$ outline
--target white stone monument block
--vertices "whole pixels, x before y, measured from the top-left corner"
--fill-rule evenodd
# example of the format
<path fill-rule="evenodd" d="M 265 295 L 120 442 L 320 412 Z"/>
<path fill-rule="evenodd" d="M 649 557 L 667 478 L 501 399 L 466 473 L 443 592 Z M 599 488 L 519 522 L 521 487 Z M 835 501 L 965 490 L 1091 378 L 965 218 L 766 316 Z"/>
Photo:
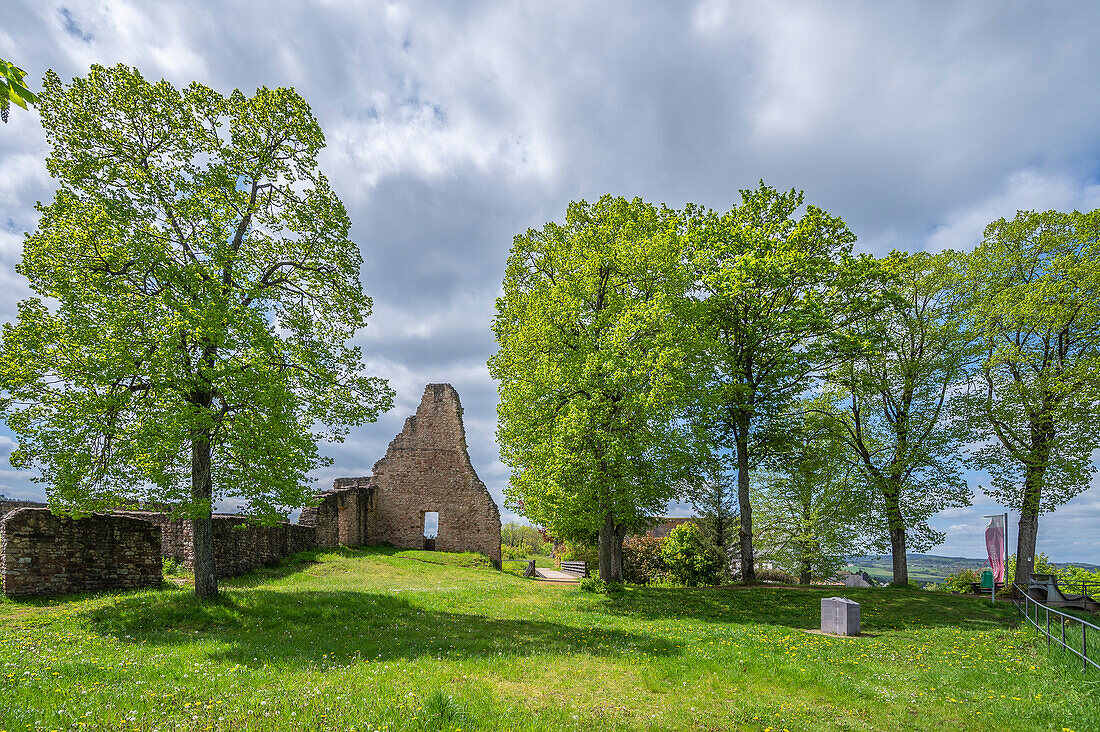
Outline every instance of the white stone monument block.
<path fill-rule="evenodd" d="M 860 635 L 860 604 L 841 596 L 821 599 L 821 631 L 838 635 L 853 636 Z"/>

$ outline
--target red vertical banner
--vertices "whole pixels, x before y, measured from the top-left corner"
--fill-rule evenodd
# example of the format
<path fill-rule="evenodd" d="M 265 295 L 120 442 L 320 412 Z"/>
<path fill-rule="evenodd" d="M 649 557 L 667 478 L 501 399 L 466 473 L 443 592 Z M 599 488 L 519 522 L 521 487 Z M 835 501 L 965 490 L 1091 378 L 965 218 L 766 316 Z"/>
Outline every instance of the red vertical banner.
<path fill-rule="evenodd" d="M 1004 582 L 1005 576 L 1004 558 L 1005 554 L 1005 526 L 1003 516 L 993 516 L 985 532 L 986 545 L 989 563 L 993 570 L 995 582 Z"/>

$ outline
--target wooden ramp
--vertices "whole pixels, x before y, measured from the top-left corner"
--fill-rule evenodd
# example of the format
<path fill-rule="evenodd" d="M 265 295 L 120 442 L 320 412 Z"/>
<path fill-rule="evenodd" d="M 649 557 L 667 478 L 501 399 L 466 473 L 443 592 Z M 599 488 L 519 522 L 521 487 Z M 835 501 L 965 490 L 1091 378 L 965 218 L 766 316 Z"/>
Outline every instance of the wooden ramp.
<path fill-rule="evenodd" d="M 535 572 L 537 579 L 556 582 L 579 582 L 579 577 L 574 574 L 563 572 L 557 570 L 544 568 L 536 568 Z"/>

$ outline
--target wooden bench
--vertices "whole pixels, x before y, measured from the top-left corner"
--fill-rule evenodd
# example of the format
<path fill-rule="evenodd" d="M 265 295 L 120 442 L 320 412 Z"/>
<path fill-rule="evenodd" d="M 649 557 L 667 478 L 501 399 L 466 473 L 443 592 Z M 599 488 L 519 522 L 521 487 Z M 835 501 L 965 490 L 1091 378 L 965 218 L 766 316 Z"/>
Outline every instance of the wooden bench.
<path fill-rule="evenodd" d="M 560 571 L 571 574 L 575 574 L 581 577 L 589 577 L 585 561 L 562 561 L 560 564 Z"/>

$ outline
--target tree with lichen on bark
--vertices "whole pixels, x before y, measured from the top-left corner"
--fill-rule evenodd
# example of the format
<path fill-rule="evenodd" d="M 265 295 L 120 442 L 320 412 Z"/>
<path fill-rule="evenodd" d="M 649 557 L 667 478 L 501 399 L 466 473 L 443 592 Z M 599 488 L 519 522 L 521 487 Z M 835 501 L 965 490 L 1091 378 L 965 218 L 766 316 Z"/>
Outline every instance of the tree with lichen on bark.
<path fill-rule="evenodd" d="M 605 196 L 595 203 L 570 203 L 564 224 L 553 223 L 515 237 L 493 326 L 500 350 L 489 360 L 490 374 L 499 381 L 498 434 L 502 460 L 513 470 L 506 494 L 510 506 L 565 541 L 598 541 L 599 576 L 606 581 L 622 581 L 622 541 L 628 532 L 643 530 L 677 492 L 691 470 L 689 435 L 680 419 L 686 394 L 684 373 L 694 341 L 690 318 L 683 318 L 683 293 L 687 283 L 676 213 L 640 201 Z"/>
<path fill-rule="evenodd" d="M 218 499 L 243 498 L 245 514 L 263 523 L 282 519 L 287 508 L 309 504 L 313 493 L 307 471 L 331 461 L 317 454 L 318 439 L 341 440 L 349 426 L 371 420 L 392 404 L 392 392 L 384 381 L 363 375 L 360 351 L 345 344 L 364 323 L 371 307 L 358 282 L 361 260 L 344 207 L 316 165 L 325 138 L 305 101 L 293 89 L 259 89 L 249 98 L 237 90 L 225 97 L 197 82 L 179 91 L 166 82 L 148 83 L 137 70 L 120 65 L 109 69 L 94 65 L 88 76 L 67 83 L 47 72 L 39 106 L 50 150 L 46 166 L 59 185 L 53 203 L 39 206 L 39 228 L 26 239 L 20 271 L 38 296 L 20 303 L 18 322 L 4 325 L 0 369 L 5 419 L 20 441 L 12 465 L 39 468 L 52 508 L 75 515 L 118 505 L 169 504 L 175 515 L 193 520 L 196 595 L 216 594 L 211 513 Z"/>
<path fill-rule="evenodd" d="M 970 428 L 972 465 L 991 474 L 991 487 L 985 492 L 1020 513 L 1014 582 L 1026 583 L 1034 568 L 1038 518 L 1087 489 L 1095 469 L 1091 457 L 1100 444 L 1096 423 L 1100 416 L 1100 209 L 1089 213 L 1019 212 L 1013 220 L 999 219 L 986 227 L 984 240 L 969 257 L 962 288 L 967 295 L 966 317 L 981 354 L 978 371 L 972 380 L 959 415 Z"/>

